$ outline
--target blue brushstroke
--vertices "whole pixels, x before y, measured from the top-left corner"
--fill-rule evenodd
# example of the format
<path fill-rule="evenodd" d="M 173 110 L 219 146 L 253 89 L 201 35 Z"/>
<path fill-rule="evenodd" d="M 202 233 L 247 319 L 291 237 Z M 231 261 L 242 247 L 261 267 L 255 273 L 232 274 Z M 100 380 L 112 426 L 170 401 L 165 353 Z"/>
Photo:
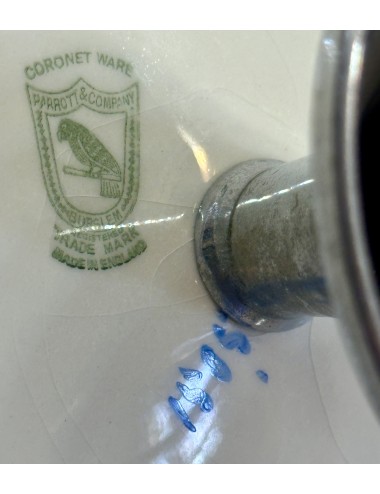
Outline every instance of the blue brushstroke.
<path fill-rule="evenodd" d="M 217 315 L 220 321 L 224 323 L 225 322 L 227 321 L 228 317 L 228 315 L 221 309 L 220 308 L 217 312 Z"/>
<path fill-rule="evenodd" d="M 179 370 L 184 378 L 185 379 L 189 381 L 197 381 L 202 379 L 203 375 L 201 371 L 194 369 L 179 367 Z"/>
<path fill-rule="evenodd" d="M 251 350 L 251 346 L 249 341 L 247 337 L 242 333 L 238 331 L 231 332 L 227 333 L 225 329 L 215 323 L 213 326 L 214 333 L 223 347 L 229 350 L 236 349 L 243 354 L 249 354 Z"/>
<path fill-rule="evenodd" d="M 187 429 L 188 429 L 192 432 L 196 432 L 196 428 L 192 423 L 189 417 L 183 407 L 178 400 L 171 396 L 168 399 L 169 404 L 176 414 L 180 419 Z"/>
<path fill-rule="evenodd" d="M 192 403 L 200 406 L 201 411 L 206 412 L 210 412 L 213 408 L 213 402 L 209 394 L 204 391 L 203 389 L 199 388 L 190 388 L 184 384 L 177 382 L 176 384 L 177 388 L 181 393 L 184 398 L 188 401 Z"/>
<path fill-rule="evenodd" d="M 257 370 L 256 373 L 256 374 L 262 382 L 267 383 L 268 383 L 269 377 L 267 373 L 265 371 L 261 370 Z"/>
<path fill-rule="evenodd" d="M 217 355 L 211 347 L 207 345 L 202 345 L 200 352 L 202 361 L 210 368 L 211 373 L 214 377 L 220 381 L 227 382 L 231 381 L 232 377 L 231 371 L 227 364 Z"/>

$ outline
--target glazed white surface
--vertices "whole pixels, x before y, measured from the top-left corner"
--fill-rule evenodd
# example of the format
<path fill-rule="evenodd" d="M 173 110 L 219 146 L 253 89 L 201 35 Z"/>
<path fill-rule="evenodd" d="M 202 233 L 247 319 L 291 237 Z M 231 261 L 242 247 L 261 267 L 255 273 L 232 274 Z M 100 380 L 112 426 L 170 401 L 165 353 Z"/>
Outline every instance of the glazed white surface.
<path fill-rule="evenodd" d="M 1 32 L 0 133 L 2 176 L 0 194 L 3 233 L 0 242 L 2 280 L 0 366 L 0 462 L 151 462 L 326 463 L 379 461 L 378 427 L 353 376 L 347 370 L 347 362 L 331 320 L 323 319 L 287 333 L 254 336 L 229 321 L 221 323 L 197 273 L 193 252 L 193 225 L 197 205 L 213 179 L 233 164 L 252 158 L 296 159 L 307 154 L 312 80 L 319 36 L 318 32 L 69 32 L 19 33 Z M 106 271 L 92 272 L 72 269 L 52 259 L 50 249 L 56 213 L 46 196 L 26 88 L 25 66 L 49 56 L 79 50 L 108 52 L 131 62 L 140 89 L 141 161 L 140 187 L 137 203 L 128 220 L 136 223 L 149 248 L 127 264 Z M 210 414 L 191 408 L 188 412 L 197 432 L 189 432 L 168 405 L 168 396 L 179 396 L 175 382 L 183 380 L 177 367 L 201 368 L 200 346 L 209 344 L 231 369 L 232 382 L 223 384 L 210 376 L 201 383 L 215 405 Z M 119 91 L 133 79 L 94 63 L 72 67 L 36 78 L 30 83 L 42 90 L 61 90 L 82 77 L 101 90 Z M 215 322 L 230 330 L 243 331 L 253 347 L 249 356 L 222 347 L 211 330 Z M 270 375 L 266 385 L 254 373 L 261 368 Z"/>

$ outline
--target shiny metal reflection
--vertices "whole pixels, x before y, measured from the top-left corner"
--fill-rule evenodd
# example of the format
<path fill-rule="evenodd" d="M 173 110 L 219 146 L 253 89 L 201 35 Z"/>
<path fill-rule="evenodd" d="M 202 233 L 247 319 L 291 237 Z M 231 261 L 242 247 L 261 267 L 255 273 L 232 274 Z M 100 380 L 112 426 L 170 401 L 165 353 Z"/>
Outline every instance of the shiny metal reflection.
<path fill-rule="evenodd" d="M 195 226 L 196 257 L 202 278 L 212 297 L 233 318 L 260 331 L 277 331 L 295 327 L 311 316 L 334 315 L 341 318 L 347 330 L 347 342 L 368 391 L 368 395 L 380 416 L 380 346 L 379 269 L 376 210 L 378 206 L 374 158 L 376 154 L 380 119 L 380 32 L 347 31 L 325 33 L 322 39 L 316 74 L 313 146 L 314 152 L 311 158 L 288 164 L 267 160 L 256 160 L 238 165 L 217 180 L 207 193 L 200 207 Z"/>

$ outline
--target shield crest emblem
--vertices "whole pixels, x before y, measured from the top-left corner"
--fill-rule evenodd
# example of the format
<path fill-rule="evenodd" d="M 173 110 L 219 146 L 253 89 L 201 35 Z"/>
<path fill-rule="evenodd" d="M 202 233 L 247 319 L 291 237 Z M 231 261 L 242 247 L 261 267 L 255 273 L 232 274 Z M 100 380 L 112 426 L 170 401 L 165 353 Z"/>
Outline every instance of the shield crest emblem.
<path fill-rule="evenodd" d="M 139 104 L 138 87 L 136 83 L 121 91 L 112 93 L 98 90 L 80 78 L 74 85 L 60 92 L 47 92 L 28 85 L 28 92 L 33 118 L 41 164 L 42 173 L 48 197 L 58 216 L 70 228 L 63 229 L 56 226 L 56 231 L 67 238 L 79 232 L 109 231 L 113 229 L 119 234 L 124 227 L 123 223 L 136 205 L 139 185 L 139 124 L 138 120 Z M 99 244 L 89 259 L 93 261 L 101 255 L 115 253 L 114 244 L 102 250 Z M 130 250 L 131 245 L 123 245 L 129 249 L 129 254 L 124 252 L 123 263 L 137 255 Z M 67 240 L 64 247 L 70 249 L 71 242 Z M 137 229 L 127 224 L 128 229 L 133 228 L 135 238 Z"/>

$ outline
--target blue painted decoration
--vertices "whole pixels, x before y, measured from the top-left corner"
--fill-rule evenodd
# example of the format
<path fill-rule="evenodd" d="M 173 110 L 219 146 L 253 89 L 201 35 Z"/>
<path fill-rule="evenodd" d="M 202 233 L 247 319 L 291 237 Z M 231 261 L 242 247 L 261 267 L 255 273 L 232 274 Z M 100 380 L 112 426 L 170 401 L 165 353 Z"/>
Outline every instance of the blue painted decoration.
<path fill-rule="evenodd" d="M 176 414 L 180 419 L 187 429 L 188 429 L 192 432 L 196 432 L 196 428 L 192 423 L 188 415 L 181 404 L 178 400 L 171 396 L 168 399 L 169 404 Z"/>
<path fill-rule="evenodd" d="M 195 381 L 201 380 L 203 376 L 202 372 L 198 370 L 194 369 L 179 367 L 179 370 L 184 378 L 185 379 L 190 382 Z"/>
<path fill-rule="evenodd" d="M 249 354 L 251 350 L 251 346 L 247 336 L 242 333 L 238 331 L 230 332 L 227 333 L 225 329 L 218 325 L 214 323 L 213 330 L 215 335 L 223 347 L 229 350 L 236 349 L 243 354 Z"/>
<path fill-rule="evenodd" d="M 257 370 L 256 373 L 256 374 L 262 382 L 266 383 L 264 384 L 268 383 L 269 379 L 269 377 L 267 373 L 265 371 L 261 370 Z"/>
<path fill-rule="evenodd" d="M 225 382 L 229 382 L 232 378 L 232 374 L 230 369 L 226 363 L 217 355 L 211 347 L 207 345 L 203 345 L 200 350 L 201 358 L 204 363 L 210 368 L 211 373 L 214 377 L 220 381 Z"/>
<path fill-rule="evenodd" d="M 181 393 L 184 398 L 188 401 L 199 406 L 202 412 L 209 412 L 214 408 L 213 402 L 209 394 L 204 391 L 203 389 L 199 388 L 190 388 L 184 384 L 177 382 L 176 384 L 177 388 Z"/>
<path fill-rule="evenodd" d="M 181 395 L 179 400 L 170 395 L 167 402 L 186 428 L 192 432 L 196 432 L 196 428 L 191 421 L 189 416 L 180 402 L 182 398 L 191 403 L 198 406 L 202 412 L 210 412 L 214 409 L 214 404 L 210 395 L 203 389 L 199 387 L 192 387 L 177 381 L 176 386 Z M 228 332 L 223 327 L 218 324 L 213 324 L 213 330 L 214 334 L 221 346 L 228 350 L 236 350 L 245 355 L 251 353 L 251 345 L 246 335 L 239 331 L 234 331 Z M 202 345 L 200 349 L 200 355 L 203 362 L 209 368 L 212 375 L 221 382 L 230 382 L 232 379 L 232 373 L 229 367 L 214 351 L 209 345 Z M 202 371 L 196 369 L 180 367 L 178 369 L 185 380 L 191 383 L 195 383 L 201 381 L 203 377 Z M 269 380 L 269 375 L 262 369 L 256 371 L 257 376 L 265 385 Z M 218 310 L 218 319 L 223 323 L 227 321 L 228 317 L 224 311 Z"/>
<path fill-rule="evenodd" d="M 228 316 L 222 309 L 218 309 L 217 314 L 218 317 L 220 321 L 224 323 L 225 322 L 227 321 L 228 317 Z"/>

